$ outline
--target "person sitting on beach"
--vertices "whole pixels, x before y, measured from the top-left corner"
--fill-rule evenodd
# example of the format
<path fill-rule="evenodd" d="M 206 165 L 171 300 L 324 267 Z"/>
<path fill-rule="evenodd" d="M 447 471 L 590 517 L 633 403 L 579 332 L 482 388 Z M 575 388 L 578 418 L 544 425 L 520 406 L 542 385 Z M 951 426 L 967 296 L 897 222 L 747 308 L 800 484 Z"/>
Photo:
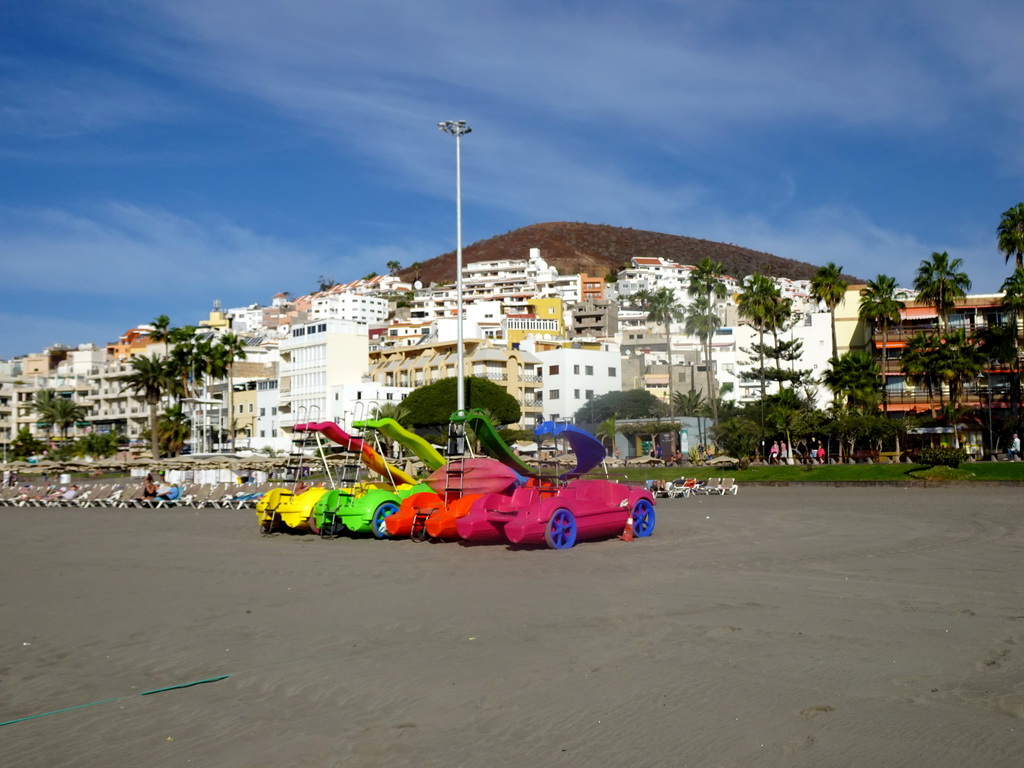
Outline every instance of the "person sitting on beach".
<path fill-rule="evenodd" d="M 73 484 L 70 488 L 61 495 L 61 500 L 67 502 L 73 501 L 77 496 L 79 492 L 78 490 L 78 486 Z"/>
<path fill-rule="evenodd" d="M 1007 450 L 1007 459 L 1011 461 L 1016 457 L 1021 456 L 1021 442 L 1018 434 L 1015 433 Z"/>
<path fill-rule="evenodd" d="M 170 486 L 161 486 L 157 492 L 156 498 L 161 500 L 172 501 L 176 500 L 180 494 L 180 487 L 176 485 Z"/>
<path fill-rule="evenodd" d="M 157 494 L 158 489 L 157 485 L 153 482 L 151 476 L 147 476 L 147 477 L 143 484 L 139 494 L 135 497 L 137 498 L 146 500 L 155 498 Z"/>

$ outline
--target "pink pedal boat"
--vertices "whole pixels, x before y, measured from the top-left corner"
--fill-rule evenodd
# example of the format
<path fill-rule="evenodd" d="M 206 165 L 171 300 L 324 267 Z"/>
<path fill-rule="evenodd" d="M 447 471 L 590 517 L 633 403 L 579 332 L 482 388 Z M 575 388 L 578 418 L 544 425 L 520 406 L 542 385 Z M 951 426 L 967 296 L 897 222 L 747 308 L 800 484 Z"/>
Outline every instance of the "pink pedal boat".
<path fill-rule="evenodd" d="M 458 533 L 465 541 L 492 542 L 505 540 L 512 544 L 546 544 L 549 548 L 566 549 L 583 540 L 611 537 L 621 533 L 632 516 L 634 536 L 639 537 L 651 536 L 655 525 L 654 497 L 646 488 L 628 486 L 607 480 L 582 478 L 569 481 L 563 488 L 534 481 L 507 494 L 486 494 L 473 502 L 468 513 L 456 521 Z"/>

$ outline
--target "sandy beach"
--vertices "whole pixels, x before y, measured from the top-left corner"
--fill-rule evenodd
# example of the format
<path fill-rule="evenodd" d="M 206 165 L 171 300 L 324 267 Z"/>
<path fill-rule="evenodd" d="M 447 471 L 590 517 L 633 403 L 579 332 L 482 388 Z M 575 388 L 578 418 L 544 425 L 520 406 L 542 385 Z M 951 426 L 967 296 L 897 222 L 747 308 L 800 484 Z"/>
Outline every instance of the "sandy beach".
<path fill-rule="evenodd" d="M 799 487 L 744 489 L 736 496 L 659 502 L 656 533 L 649 540 L 585 542 L 568 551 L 258 534 L 254 512 L 213 510 L 0 509 L 3 592 L 0 596 L 0 721 L 77 708 L 0 727 L 0 764 L 6 768 L 72 766 L 347 766 L 901 766 L 1014 768 L 1024 763 L 1024 536 L 1019 489 L 1005 487 L 936 489 Z M 138 693 L 225 675 L 226 679 L 143 696 Z"/>

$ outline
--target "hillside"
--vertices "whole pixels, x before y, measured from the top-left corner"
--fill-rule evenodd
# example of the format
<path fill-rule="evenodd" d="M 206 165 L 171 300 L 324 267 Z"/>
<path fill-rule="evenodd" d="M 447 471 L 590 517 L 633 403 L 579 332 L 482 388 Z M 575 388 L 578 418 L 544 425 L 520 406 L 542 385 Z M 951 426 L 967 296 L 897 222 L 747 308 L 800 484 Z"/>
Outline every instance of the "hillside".
<path fill-rule="evenodd" d="M 531 248 L 539 248 L 543 258 L 564 274 L 580 272 L 602 276 L 620 269 L 634 257 L 661 257 L 682 264 L 694 264 L 708 257 L 723 264 L 725 273 L 738 278 L 756 272 L 796 279 L 810 279 L 817 266 L 733 245 L 688 237 L 605 225 L 562 222 L 549 222 L 531 225 L 466 246 L 463 250 L 464 264 L 502 259 L 527 259 Z M 455 280 L 455 252 L 452 251 L 421 263 L 417 275 L 426 284 Z M 418 277 L 407 267 L 399 273 L 409 281 Z"/>

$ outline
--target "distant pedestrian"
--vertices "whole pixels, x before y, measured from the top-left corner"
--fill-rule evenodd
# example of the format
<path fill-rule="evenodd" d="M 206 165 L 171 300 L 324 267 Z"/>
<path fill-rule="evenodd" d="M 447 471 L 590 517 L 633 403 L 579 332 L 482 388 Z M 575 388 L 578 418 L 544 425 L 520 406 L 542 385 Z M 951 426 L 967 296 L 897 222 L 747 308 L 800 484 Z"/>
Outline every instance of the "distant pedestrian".
<path fill-rule="evenodd" d="M 1008 460 L 1012 460 L 1016 457 L 1020 457 L 1021 453 L 1021 442 L 1018 434 L 1014 433 L 1011 443 L 1007 451 L 1007 456 Z"/>
<path fill-rule="evenodd" d="M 781 441 L 779 451 L 780 462 L 784 464 L 788 463 L 788 449 L 786 441 Z"/>
<path fill-rule="evenodd" d="M 769 452 L 769 460 L 772 465 L 778 463 L 779 453 L 780 448 L 779 444 L 776 440 L 772 445 Z"/>

